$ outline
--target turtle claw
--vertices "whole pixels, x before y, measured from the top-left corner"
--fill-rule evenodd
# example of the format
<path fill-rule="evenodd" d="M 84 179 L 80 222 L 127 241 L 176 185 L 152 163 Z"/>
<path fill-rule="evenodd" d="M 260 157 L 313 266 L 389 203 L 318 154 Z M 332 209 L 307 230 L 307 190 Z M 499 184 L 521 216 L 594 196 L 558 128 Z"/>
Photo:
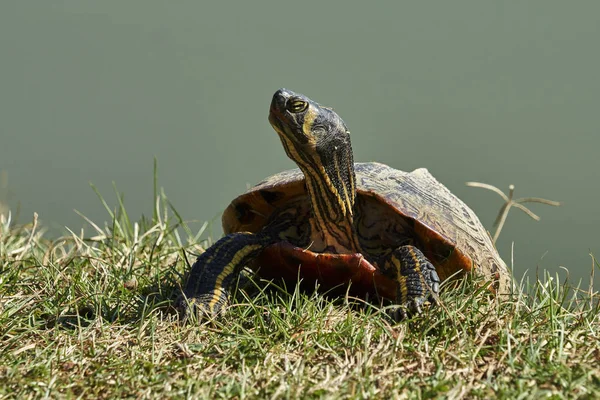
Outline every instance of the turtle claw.
<path fill-rule="evenodd" d="M 186 298 L 182 296 L 179 300 L 177 306 L 180 311 L 180 320 L 185 323 L 189 321 L 196 321 L 200 322 L 212 319 L 222 311 L 222 304 L 216 304 L 211 308 L 206 302 L 199 298 Z"/>
<path fill-rule="evenodd" d="M 424 297 L 419 297 L 421 298 L 414 299 L 410 302 L 409 309 L 414 315 L 422 314 L 422 305 L 425 301 Z"/>
<path fill-rule="evenodd" d="M 432 304 L 437 304 L 437 301 L 433 300 L 433 296 L 426 297 L 420 296 L 409 300 L 400 305 L 396 306 L 392 308 L 390 313 L 388 313 L 393 320 L 397 321 L 406 320 L 415 316 L 423 314 L 423 305 L 428 301 Z"/>
<path fill-rule="evenodd" d="M 388 310 L 387 314 L 389 318 L 396 322 L 407 320 L 409 316 L 405 307 L 403 306 L 396 306 Z"/>

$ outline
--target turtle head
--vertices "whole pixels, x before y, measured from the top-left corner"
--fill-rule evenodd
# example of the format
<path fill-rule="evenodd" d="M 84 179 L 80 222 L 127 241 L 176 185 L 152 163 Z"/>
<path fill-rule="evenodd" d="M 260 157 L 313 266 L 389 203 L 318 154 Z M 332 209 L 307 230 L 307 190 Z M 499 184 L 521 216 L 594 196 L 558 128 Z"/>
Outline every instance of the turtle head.
<path fill-rule="evenodd" d="M 325 233 L 326 241 L 337 249 L 353 247 L 352 219 L 355 194 L 355 176 L 352 150 L 349 131 L 341 117 L 330 108 L 321 105 L 305 96 L 286 89 L 279 89 L 273 96 L 270 108 L 269 121 L 280 138 L 287 155 L 294 161 L 303 172 L 317 225 Z M 329 233 L 339 239 L 326 240 Z M 345 233 L 337 232 L 342 226 Z"/>
<path fill-rule="evenodd" d="M 295 147 L 304 147 L 303 154 L 312 151 L 335 151 L 335 147 L 350 146 L 349 132 L 343 120 L 330 108 L 321 105 L 305 96 L 286 89 L 279 89 L 273 96 L 269 116 L 269 121 L 286 146 L 286 142 L 294 143 Z M 296 158 L 289 154 L 290 158 L 297 162 Z"/>

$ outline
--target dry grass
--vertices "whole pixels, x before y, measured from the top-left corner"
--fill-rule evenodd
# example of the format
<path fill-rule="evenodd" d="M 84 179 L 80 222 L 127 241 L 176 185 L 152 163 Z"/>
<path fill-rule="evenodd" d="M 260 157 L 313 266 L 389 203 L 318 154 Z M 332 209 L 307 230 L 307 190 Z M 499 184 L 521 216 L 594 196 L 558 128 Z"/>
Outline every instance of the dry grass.
<path fill-rule="evenodd" d="M 408 321 L 393 324 L 379 308 L 348 299 L 331 299 L 320 294 L 288 290 L 261 281 L 237 292 L 237 298 L 221 318 L 199 325 L 181 325 L 173 306 L 186 266 L 186 251 L 198 252 L 197 241 L 202 232 L 192 232 L 173 210 L 167 210 L 165 195 L 160 195 L 151 220 L 131 223 L 121 202 L 116 213 L 110 212 L 111 222 L 102 228 L 92 223 L 92 237 L 76 234 L 53 241 L 45 240 L 35 219 L 27 226 L 12 226 L 5 215 L 0 223 L 0 398 L 66 397 L 71 398 L 159 397 L 244 398 L 427 398 L 439 396 L 453 398 L 596 398 L 600 397 L 600 305 L 592 284 L 584 290 L 560 283 L 556 277 L 546 276 L 532 284 L 524 283 L 512 298 L 498 302 L 472 282 L 465 282 L 453 291 L 445 290 L 441 296 L 442 304 Z"/>

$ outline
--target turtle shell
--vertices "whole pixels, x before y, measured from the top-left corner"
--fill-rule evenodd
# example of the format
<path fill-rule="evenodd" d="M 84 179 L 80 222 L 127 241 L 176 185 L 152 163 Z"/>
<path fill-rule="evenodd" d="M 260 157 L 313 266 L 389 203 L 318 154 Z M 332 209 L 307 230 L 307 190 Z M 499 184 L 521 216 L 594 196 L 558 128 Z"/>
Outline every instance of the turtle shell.
<path fill-rule="evenodd" d="M 412 230 L 417 245 L 435 266 L 439 276 L 443 280 L 461 271 L 471 271 L 495 282 L 495 292 L 506 293 L 510 290 L 510 273 L 495 248 L 488 233 L 472 210 L 439 182 L 424 168 L 409 172 L 400 171 L 383 164 L 373 163 L 355 163 L 357 198 L 363 197 L 374 199 L 387 213 L 391 212 L 401 217 Z M 292 169 L 269 177 L 232 201 L 223 214 L 223 228 L 226 233 L 249 231 L 256 232 L 260 230 L 274 211 L 293 199 L 306 195 L 303 175 L 299 169 Z M 317 254 L 288 245 L 282 244 L 266 250 L 259 263 L 278 257 L 276 262 L 286 264 L 288 270 L 297 270 L 299 261 L 316 263 L 332 272 L 328 279 L 332 284 L 350 279 L 352 275 L 374 273 L 379 280 L 377 285 L 386 288 L 393 284 L 380 275 L 377 267 L 370 264 L 360 255 Z M 347 269 L 345 275 L 340 267 L 354 265 L 359 267 Z M 294 261 L 289 261 L 289 255 L 293 256 Z M 278 274 L 271 269 L 271 275 Z"/>

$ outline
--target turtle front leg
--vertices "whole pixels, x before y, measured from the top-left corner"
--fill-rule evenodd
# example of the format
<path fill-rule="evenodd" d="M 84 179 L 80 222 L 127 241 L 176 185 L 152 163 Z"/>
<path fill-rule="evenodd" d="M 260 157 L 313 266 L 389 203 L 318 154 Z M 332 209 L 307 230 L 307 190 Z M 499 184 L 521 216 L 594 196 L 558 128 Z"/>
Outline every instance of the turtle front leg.
<path fill-rule="evenodd" d="M 179 301 L 179 306 L 183 312 L 183 318 L 186 319 L 195 314 L 199 317 L 216 315 L 227 301 L 230 287 L 239 274 L 242 268 L 256 258 L 265 247 L 280 240 L 266 231 L 262 231 L 256 234 L 245 232 L 228 234 L 215 243 L 197 258 L 190 271 L 182 296 Z"/>
<path fill-rule="evenodd" d="M 435 304 L 439 292 L 440 284 L 440 280 L 435 268 L 432 264 L 419 249 L 411 245 L 406 245 L 397 248 L 391 253 L 380 260 L 380 266 L 383 273 L 389 276 L 398 282 L 397 295 L 397 303 L 406 307 L 412 312 L 420 313 L 422 305 L 428 300 Z M 406 317 L 406 312 L 401 310 L 402 317 Z"/>

